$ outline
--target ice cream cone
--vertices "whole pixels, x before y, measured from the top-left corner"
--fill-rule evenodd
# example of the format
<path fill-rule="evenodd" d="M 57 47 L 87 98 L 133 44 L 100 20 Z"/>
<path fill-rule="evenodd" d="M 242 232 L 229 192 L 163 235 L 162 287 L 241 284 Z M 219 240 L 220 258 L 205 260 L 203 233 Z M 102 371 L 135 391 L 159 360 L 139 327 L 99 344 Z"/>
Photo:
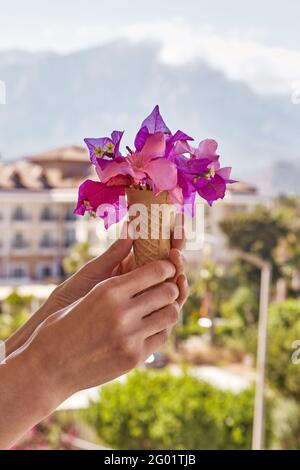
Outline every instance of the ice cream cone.
<path fill-rule="evenodd" d="M 155 260 L 164 259 L 168 257 L 171 248 L 170 235 L 171 228 L 173 223 L 174 207 L 169 201 L 169 197 L 167 192 L 163 192 L 155 197 L 151 190 L 142 190 L 130 188 L 126 190 L 129 211 L 130 231 L 135 231 L 133 247 L 137 267 L 141 266 Z M 137 206 L 132 208 L 134 204 L 142 204 L 140 211 Z"/>

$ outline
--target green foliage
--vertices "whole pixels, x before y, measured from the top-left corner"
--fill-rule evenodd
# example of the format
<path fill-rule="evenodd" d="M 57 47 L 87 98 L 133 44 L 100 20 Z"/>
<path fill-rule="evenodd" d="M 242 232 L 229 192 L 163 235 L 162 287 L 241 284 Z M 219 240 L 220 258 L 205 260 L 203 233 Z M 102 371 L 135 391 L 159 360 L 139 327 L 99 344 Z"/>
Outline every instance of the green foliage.
<path fill-rule="evenodd" d="M 227 237 L 228 241 L 230 247 L 249 253 L 255 254 L 265 260 L 271 261 L 273 265 L 273 279 L 279 278 L 280 272 L 279 266 L 274 257 L 274 252 L 280 240 L 287 235 L 289 231 L 285 221 L 280 213 L 275 213 L 264 207 L 258 206 L 254 211 L 249 213 L 245 212 L 234 213 L 221 222 L 220 226 Z M 236 272 L 242 284 L 249 284 L 249 282 L 257 288 L 259 281 L 259 270 L 247 262 L 241 260 L 237 260 L 236 265 Z"/>
<path fill-rule="evenodd" d="M 13 290 L 4 300 L 2 310 L 13 315 L 18 314 L 25 311 L 25 313 L 27 312 L 34 298 L 32 295 L 20 295 L 17 290 Z"/>
<path fill-rule="evenodd" d="M 176 327 L 176 334 L 178 339 L 183 340 L 187 339 L 190 336 L 197 335 L 201 335 L 207 333 L 207 328 L 204 328 L 200 326 L 196 323 L 188 323 L 190 324 L 182 325 Z"/>
<path fill-rule="evenodd" d="M 238 317 L 242 322 L 243 326 L 255 324 L 258 319 L 258 299 L 253 290 L 246 286 L 242 286 L 235 290 L 231 298 L 221 306 L 221 313 L 224 318 L 233 319 Z"/>
<path fill-rule="evenodd" d="M 24 312 L 20 312 L 20 313 L 12 315 L 6 313 L 0 314 L 0 340 L 4 341 L 5 340 L 15 332 L 28 318 L 29 314 Z"/>
<path fill-rule="evenodd" d="M 273 423 L 274 437 L 273 439 L 272 448 L 283 450 L 300 450 L 300 414 L 299 405 L 296 401 L 284 399 L 279 399 L 273 413 Z"/>
<path fill-rule="evenodd" d="M 270 309 L 269 322 L 269 336 L 267 360 L 268 360 L 268 377 L 270 381 L 282 394 L 300 400 L 300 364 L 294 364 L 292 360 L 292 355 L 296 352 L 293 348 L 293 343 L 300 340 L 300 300 L 288 299 L 286 301 L 272 305 Z"/>
<path fill-rule="evenodd" d="M 287 233 L 287 229 L 281 218 L 273 215 L 267 208 L 257 207 L 256 210 L 250 213 L 241 212 L 233 214 L 221 223 L 221 227 L 228 238 L 230 246 L 234 248 L 238 248 L 246 252 L 250 252 L 259 256 L 266 260 L 272 261 L 272 252 L 277 245 L 279 239 Z"/>
<path fill-rule="evenodd" d="M 81 267 L 91 259 L 92 257 L 90 253 L 90 246 L 88 242 L 84 242 L 80 243 L 73 244 L 71 251 L 69 255 L 63 259 L 63 268 L 66 274 L 70 274 L 74 273 Z"/>
<path fill-rule="evenodd" d="M 230 392 L 217 389 L 188 375 L 174 376 L 167 372 L 162 371 L 136 371 L 129 375 L 125 383 L 113 383 L 102 388 L 98 402 L 90 404 L 89 409 L 83 412 L 86 420 L 95 427 L 99 435 L 108 445 L 121 449 L 245 449 L 250 448 L 253 404 L 253 390 L 247 390 L 237 395 Z"/>
<path fill-rule="evenodd" d="M 13 291 L 7 298 L 3 300 L 1 307 L 0 318 L 0 340 L 5 340 L 12 334 L 28 319 L 30 312 L 30 305 L 33 300 L 33 296 L 29 295 L 25 296 L 20 295 L 17 291 Z"/>

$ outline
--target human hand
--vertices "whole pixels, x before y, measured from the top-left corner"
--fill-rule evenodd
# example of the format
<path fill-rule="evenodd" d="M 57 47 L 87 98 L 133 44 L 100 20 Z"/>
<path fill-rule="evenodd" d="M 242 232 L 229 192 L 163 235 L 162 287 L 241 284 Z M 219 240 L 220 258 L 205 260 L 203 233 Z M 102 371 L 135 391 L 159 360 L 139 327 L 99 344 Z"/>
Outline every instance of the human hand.
<path fill-rule="evenodd" d="M 99 283 L 114 276 L 127 273 L 136 268 L 133 253 L 131 252 L 132 244 L 132 240 L 127 237 L 118 240 L 104 253 L 89 262 L 55 289 L 42 307 L 11 337 L 7 340 L 6 345 L 7 354 L 10 354 L 24 344 L 38 326 L 47 318 L 54 313 L 72 304 L 84 296 Z M 180 252 L 184 244 L 184 234 L 182 220 L 179 214 L 175 220 L 175 225 L 179 234 L 179 239 L 172 238 L 171 242 L 172 248 L 170 254 L 170 261 L 176 266 L 176 274 L 173 279 L 178 285 L 180 292 L 178 300 L 179 305 L 182 306 L 188 294 L 188 286 L 184 271 L 183 259 Z M 124 230 L 126 233 L 126 225 Z"/>
<path fill-rule="evenodd" d="M 70 306 L 52 315 L 39 326 L 27 346 L 28 354 L 40 364 L 48 380 L 47 393 L 58 394 L 60 401 L 78 390 L 101 384 L 121 375 L 142 362 L 167 340 L 170 329 L 178 320 L 180 307 L 176 301 L 179 295 L 179 290 L 175 283 L 168 281 L 175 276 L 176 271 L 174 265 L 168 261 L 158 261 L 136 269 L 129 273 L 100 282 L 87 295 Z"/>

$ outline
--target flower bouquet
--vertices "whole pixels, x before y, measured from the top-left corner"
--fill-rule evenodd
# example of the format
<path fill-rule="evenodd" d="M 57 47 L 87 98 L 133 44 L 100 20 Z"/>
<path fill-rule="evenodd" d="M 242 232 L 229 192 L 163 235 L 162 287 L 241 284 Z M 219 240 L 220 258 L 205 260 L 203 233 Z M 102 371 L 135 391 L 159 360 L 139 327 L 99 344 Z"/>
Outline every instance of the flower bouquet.
<path fill-rule="evenodd" d="M 146 211 L 140 211 L 139 222 L 139 235 L 134 237 L 134 250 L 137 266 L 142 265 L 150 261 L 167 257 L 170 249 L 170 231 L 173 219 L 171 215 L 175 209 L 193 215 L 196 193 L 210 205 L 216 200 L 224 197 L 227 184 L 234 182 L 230 177 L 231 167 L 221 168 L 217 151 L 217 141 L 209 139 L 204 140 L 195 148 L 189 143 L 195 139 L 179 130 L 173 134 L 166 125 L 160 114 L 159 107 L 155 106 L 150 115 L 143 121 L 134 141 L 134 150 L 127 146 L 125 156 L 120 152 L 120 144 L 124 131 L 113 131 L 110 137 L 84 139 L 90 154 L 90 159 L 95 168 L 100 181 L 85 180 L 79 188 L 78 203 L 74 212 L 82 216 L 87 211 L 96 216 L 103 218 L 106 230 L 112 223 L 119 222 L 129 209 L 129 218 L 134 221 L 136 217 L 130 214 L 130 209 L 135 206 L 146 207 Z M 163 226 L 164 219 L 169 221 Z"/>

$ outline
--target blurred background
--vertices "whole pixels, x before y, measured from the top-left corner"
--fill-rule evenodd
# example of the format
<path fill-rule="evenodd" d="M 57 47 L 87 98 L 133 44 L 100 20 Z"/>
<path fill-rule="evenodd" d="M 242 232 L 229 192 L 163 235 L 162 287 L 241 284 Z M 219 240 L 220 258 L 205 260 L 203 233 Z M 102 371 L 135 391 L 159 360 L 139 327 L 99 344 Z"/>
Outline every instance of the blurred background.
<path fill-rule="evenodd" d="M 205 210 L 203 250 L 186 253 L 191 291 L 181 322 L 169 344 L 138 370 L 104 387 L 83 392 L 72 397 L 51 417 L 29 432 L 16 449 L 248 449 L 253 446 L 274 449 L 300 449 L 300 211 L 299 192 L 300 164 L 299 136 L 300 120 L 300 39 L 299 26 L 300 4 L 296 0 L 239 2 L 235 0 L 138 1 L 54 0 L 42 4 L 36 0 L 0 1 L 0 340 L 4 340 L 20 326 L 61 281 L 110 244 L 109 236 L 101 223 L 89 218 L 76 218 L 73 213 L 79 183 L 92 172 L 87 153 L 82 145 L 84 137 L 108 135 L 114 129 L 126 129 L 125 143 L 131 143 L 139 124 L 158 102 L 168 126 L 174 131 L 179 128 L 201 140 L 210 137 L 218 141 L 222 162 L 233 167 L 233 176 L 240 182 L 231 186 L 226 197 Z"/>

